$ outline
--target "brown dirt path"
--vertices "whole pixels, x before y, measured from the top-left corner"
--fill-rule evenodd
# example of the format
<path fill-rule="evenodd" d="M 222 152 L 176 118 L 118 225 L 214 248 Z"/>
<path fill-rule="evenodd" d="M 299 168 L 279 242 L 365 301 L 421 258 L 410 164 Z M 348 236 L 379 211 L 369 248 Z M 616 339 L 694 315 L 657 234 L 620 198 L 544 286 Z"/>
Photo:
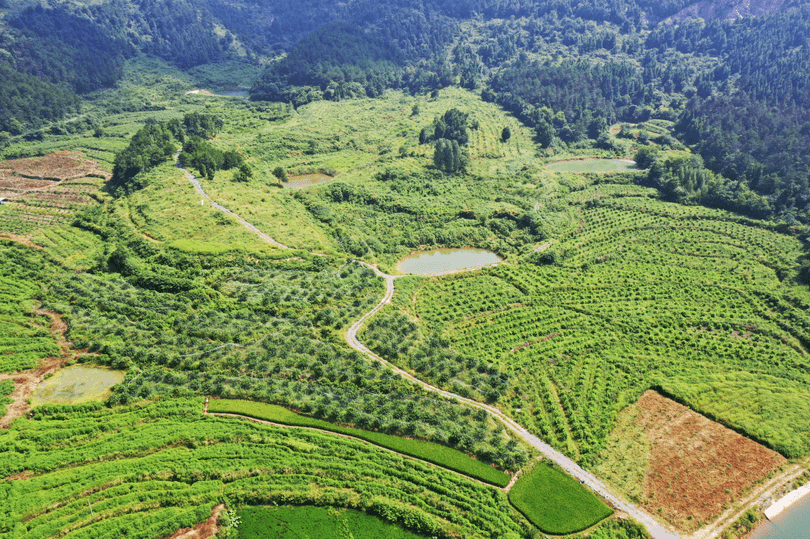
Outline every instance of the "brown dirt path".
<path fill-rule="evenodd" d="M 210 517 L 205 521 L 191 528 L 186 528 L 179 530 L 167 539 L 209 539 L 215 537 L 219 530 L 217 524 L 220 514 L 225 508 L 225 504 L 220 504 L 213 507 Z"/>
<path fill-rule="evenodd" d="M 9 397 L 14 401 L 7 406 L 7 414 L 0 419 L 0 428 L 7 428 L 16 418 L 25 416 L 30 410 L 28 399 L 47 374 L 53 373 L 74 358 L 87 352 L 71 350 L 71 343 L 66 340 L 65 335 L 67 325 L 58 313 L 47 310 L 38 310 L 33 313 L 38 316 L 48 316 L 51 320 L 51 330 L 61 351 L 61 355 L 44 360 L 35 370 L 6 374 L 0 374 L 0 380 L 13 380 L 15 384 L 15 389 Z"/>
<path fill-rule="evenodd" d="M 32 248 L 36 250 L 42 250 L 43 246 L 35 244 L 31 241 L 30 237 L 26 236 L 19 235 L 7 233 L 0 233 L 0 239 L 9 240 L 26 246 Z"/>

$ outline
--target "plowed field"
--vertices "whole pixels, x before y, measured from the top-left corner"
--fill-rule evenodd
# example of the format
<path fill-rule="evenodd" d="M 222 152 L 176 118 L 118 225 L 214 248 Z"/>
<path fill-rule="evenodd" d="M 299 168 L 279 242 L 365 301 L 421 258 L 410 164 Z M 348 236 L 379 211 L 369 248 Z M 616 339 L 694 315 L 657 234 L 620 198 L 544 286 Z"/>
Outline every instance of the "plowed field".
<path fill-rule="evenodd" d="M 611 436 L 597 472 L 638 500 L 639 504 L 683 531 L 694 531 L 720 514 L 725 505 L 731 503 L 777 468 L 788 462 L 783 456 L 653 391 L 646 391 L 639 401 L 621 413 L 617 428 Z M 638 473 L 629 473 L 629 467 L 638 466 Z"/>
<path fill-rule="evenodd" d="M 60 152 L 40 157 L 4 161 L 0 162 L 0 197 L 9 199 L 0 209 L 0 233 L 27 235 L 45 226 L 67 223 L 74 212 L 94 202 L 90 194 L 98 191 L 109 177 L 109 173 L 99 169 L 96 163 L 78 154 Z"/>

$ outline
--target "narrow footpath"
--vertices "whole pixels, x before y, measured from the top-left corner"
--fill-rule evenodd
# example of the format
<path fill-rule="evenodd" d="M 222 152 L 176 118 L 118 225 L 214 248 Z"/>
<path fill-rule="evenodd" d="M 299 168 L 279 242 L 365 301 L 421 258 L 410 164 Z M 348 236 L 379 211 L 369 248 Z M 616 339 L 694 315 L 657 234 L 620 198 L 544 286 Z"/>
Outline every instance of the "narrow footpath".
<path fill-rule="evenodd" d="M 263 232 L 240 216 L 214 201 L 210 197 L 202 188 L 198 179 L 184 168 L 179 160 L 179 151 L 174 157 L 177 166 L 192 184 L 197 192 L 203 199 L 208 201 L 211 206 L 233 217 L 246 228 L 258 235 L 261 239 L 270 244 L 283 249 L 291 249 L 291 248 L 277 241 Z"/>
<path fill-rule="evenodd" d="M 377 313 L 390 302 L 394 294 L 396 276 L 386 274 L 373 265 L 362 262 L 386 281 L 386 293 L 377 305 L 353 324 L 347 331 L 346 338 L 350 347 L 370 358 L 387 366 L 394 372 L 427 390 L 487 412 L 502 423 L 510 430 L 536 449 L 547 458 L 557 464 L 574 477 L 600 495 L 618 510 L 624 512 L 644 525 L 655 539 L 679 539 L 681 535 L 670 530 L 639 508 L 615 496 L 604 483 L 530 432 L 496 408 L 435 387 L 417 378 L 380 357 L 358 340 L 357 334 L 367 320 Z M 282 249 L 291 249 L 262 232 L 238 215 L 212 200 L 205 192 L 196 178 L 181 166 L 178 153 L 175 157 L 178 167 L 195 187 L 196 191 L 214 207 L 232 216 L 248 229 L 255 233 L 265 241 Z"/>

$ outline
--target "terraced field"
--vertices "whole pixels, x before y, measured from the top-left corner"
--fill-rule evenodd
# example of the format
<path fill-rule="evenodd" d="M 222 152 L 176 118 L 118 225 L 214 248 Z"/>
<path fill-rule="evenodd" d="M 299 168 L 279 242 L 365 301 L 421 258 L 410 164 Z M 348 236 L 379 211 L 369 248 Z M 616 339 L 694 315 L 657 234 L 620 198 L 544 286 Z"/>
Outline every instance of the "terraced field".
<path fill-rule="evenodd" d="M 510 505 L 505 494 L 455 474 L 405 458 L 365 443 L 316 432 L 259 425 L 241 420 L 210 417 L 203 419 L 201 399 L 167 401 L 110 410 L 95 404 L 69 408 L 39 408 L 34 420 L 19 420 L 8 430 L 0 432 L 0 444 L 4 457 L 0 463 L 0 477 L 13 479 L 0 481 L 0 535 L 8 537 L 48 538 L 68 533 L 73 537 L 167 537 L 177 530 L 206 520 L 213 506 L 227 499 L 251 505 L 311 505 L 356 508 L 426 536 L 478 538 L 492 535 L 520 537 L 529 525 Z"/>
<path fill-rule="evenodd" d="M 9 199 L 0 209 L 0 234 L 25 235 L 50 226 L 68 223 L 76 212 L 97 202 L 91 195 L 96 195 L 109 177 L 95 162 L 73 153 L 59 152 L 42 157 L 13 160 L 0 162 L 0 196 Z"/>
<path fill-rule="evenodd" d="M 506 371 L 512 381 L 500 402 L 519 421 L 583 464 L 595 463 L 617 413 L 650 386 L 658 386 L 696 410 L 738 430 L 789 457 L 810 452 L 810 429 L 801 418 L 810 415 L 810 381 L 807 348 L 810 344 L 810 296 L 805 289 L 792 285 L 790 279 L 802 246 L 795 238 L 722 211 L 676 205 L 650 199 L 648 190 L 632 186 L 612 186 L 609 191 L 576 192 L 555 202 L 565 210 L 551 217 L 563 223 L 552 247 L 540 254 L 471 275 L 431 280 L 410 290 L 410 299 L 395 300 L 427 326 L 437 327 L 459 353 Z"/>

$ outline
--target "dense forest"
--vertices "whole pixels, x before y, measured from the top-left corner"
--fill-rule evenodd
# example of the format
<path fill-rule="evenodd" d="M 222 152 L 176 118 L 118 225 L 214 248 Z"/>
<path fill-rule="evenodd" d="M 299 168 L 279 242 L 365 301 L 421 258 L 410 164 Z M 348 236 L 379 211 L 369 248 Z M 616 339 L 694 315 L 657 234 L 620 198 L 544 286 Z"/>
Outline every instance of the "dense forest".
<path fill-rule="evenodd" d="M 722 18 L 677 20 L 691 9 L 690 1 L 603 0 L 581 3 L 570 0 L 514 3 L 497 0 L 468 0 L 456 2 L 398 0 L 386 3 L 361 0 L 337 4 L 315 1 L 302 10 L 277 0 L 254 3 L 180 0 L 170 5 L 154 1 L 117 0 L 78 7 L 65 2 L 51 2 L 51 7 L 1 8 L 7 15 L 0 23 L 0 69 L 4 73 L 0 125 L 4 141 L 76 112 L 79 95 L 117 84 L 124 60 L 138 54 L 154 55 L 185 69 L 234 57 L 257 62 L 275 58 L 250 91 L 252 99 L 282 101 L 297 107 L 313 101 L 379 96 L 387 88 L 402 88 L 418 94 L 453 85 L 480 89 L 484 99 L 498 103 L 536 130 L 537 143 L 551 151 L 569 147 L 600 147 L 611 151 L 605 132 L 610 124 L 663 119 L 677 122 L 673 135 L 703 156 L 703 188 L 668 180 L 667 196 L 685 202 L 706 204 L 757 216 L 809 223 L 810 123 L 810 7 L 787 4 L 773 14 L 730 21 Z M 660 184 L 661 169 L 663 163 L 647 178 L 651 185 Z M 670 137 L 651 143 L 674 148 L 679 142 Z M 682 172 L 670 170 L 670 179 L 685 177 Z"/>

